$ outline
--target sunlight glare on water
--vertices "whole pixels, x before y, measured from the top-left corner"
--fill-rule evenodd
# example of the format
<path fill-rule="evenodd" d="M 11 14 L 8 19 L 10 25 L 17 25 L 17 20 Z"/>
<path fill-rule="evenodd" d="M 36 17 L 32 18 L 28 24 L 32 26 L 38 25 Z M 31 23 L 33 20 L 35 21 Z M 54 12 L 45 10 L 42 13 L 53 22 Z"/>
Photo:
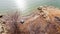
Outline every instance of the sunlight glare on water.
<path fill-rule="evenodd" d="M 50 6 L 54 6 L 60 8 L 60 0 L 0 0 L 0 13 L 4 13 L 9 11 L 13 12 L 11 11 L 18 11 L 19 9 L 19 12 L 23 15 L 27 15 L 32 13 L 34 9 L 38 8 L 37 7 L 46 5 Z"/>
<path fill-rule="evenodd" d="M 21 11 L 23 12 L 26 8 L 27 3 L 26 2 L 25 0 L 16 0 L 16 4 L 17 6 L 20 10 Z"/>

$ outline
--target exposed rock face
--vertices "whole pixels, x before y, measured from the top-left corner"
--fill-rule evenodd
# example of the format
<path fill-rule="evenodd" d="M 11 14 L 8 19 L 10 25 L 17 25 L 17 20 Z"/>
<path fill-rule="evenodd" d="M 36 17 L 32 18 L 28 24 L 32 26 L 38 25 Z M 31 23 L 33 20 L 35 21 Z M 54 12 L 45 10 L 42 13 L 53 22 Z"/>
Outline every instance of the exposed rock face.
<path fill-rule="evenodd" d="M 16 20 L 18 20 L 16 19 L 18 16 L 16 12 L 16 15 L 15 15 L 15 13 L 14 14 L 11 13 L 11 14 L 7 14 L 2 16 L 2 17 L 0 18 L 0 34 L 18 34 L 16 32 L 17 31 L 17 28 L 15 23 L 16 23 Z M 17 15 L 17 16 L 16 15 Z"/>
<path fill-rule="evenodd" d="M 23 24 L 19 24 L 18 27 L 19 25 L 20 34 L 60 34 L 60 9 L 52 7 L 53 6 L 43 6 L 39 7 L 39 8 L 34 10 L 34 12 L 30 15 L 29 16 L 31 17 L 26 18 L 26 19 Z"/>
<path fill-rule="evenodd" d="M 0 16 L 0 34 L 60 34 L 60 9 L 50 6 L 40 6 L 39 8 L 35 9 L 33 13 L 28 16 L 21 17 L 17 12 L 13 14 Z"/>

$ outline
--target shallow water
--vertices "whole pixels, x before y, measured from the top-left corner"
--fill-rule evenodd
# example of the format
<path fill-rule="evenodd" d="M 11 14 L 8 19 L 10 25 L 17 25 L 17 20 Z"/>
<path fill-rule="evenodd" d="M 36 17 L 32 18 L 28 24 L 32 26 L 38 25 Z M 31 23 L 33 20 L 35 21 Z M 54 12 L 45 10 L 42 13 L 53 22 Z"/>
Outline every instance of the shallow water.
<path fill-rule="evenodd" d="M 54 6 L 60 8 L 60 0 L 0 0 L 0 12 L 5 12 L 9 11 L 13 11 L 17 10 L 15 11 L 19 10 L 22 15 L 26 15 L 32 12 L 32 10 L 40 6 L 45 5 L 49 5 Z"/>

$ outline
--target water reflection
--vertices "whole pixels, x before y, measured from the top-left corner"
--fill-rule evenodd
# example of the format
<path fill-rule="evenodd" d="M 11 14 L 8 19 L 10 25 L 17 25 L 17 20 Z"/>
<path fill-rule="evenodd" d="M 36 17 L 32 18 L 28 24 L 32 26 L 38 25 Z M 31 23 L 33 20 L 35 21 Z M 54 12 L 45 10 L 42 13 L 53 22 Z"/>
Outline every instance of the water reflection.
<path fill-rule="evenodd" d="M 60 0 L 0 0 L 0 12 L 5 12 L 7 10 L 14 10 L 15 12 L 16 9 L 20 10 L 20 11 L 22 14 L 23 15 L 31 13 L 33 9 L 34 9 L 42 5 L 50 5 L 58 7 L 60 7 L 60 3 L 59 5 L 60 1 Z"/>
<path fill-rule="evenodd" d="M 22 11 L 24 11 L 26 9 L 27 5 L 26 0 L 16 0 L 16 4 L 18 8 Z"/>

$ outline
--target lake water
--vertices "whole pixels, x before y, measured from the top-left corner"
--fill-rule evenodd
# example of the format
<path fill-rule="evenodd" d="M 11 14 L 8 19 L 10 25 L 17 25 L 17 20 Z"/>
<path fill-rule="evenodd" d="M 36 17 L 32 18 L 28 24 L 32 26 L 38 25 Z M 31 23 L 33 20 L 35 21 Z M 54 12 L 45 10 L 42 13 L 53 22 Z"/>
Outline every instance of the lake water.
<path fill-rule="evenodd" d="M 11 11 L 19 10 L 20 11 L 22 15 L 31 13 L 33 9 L 34 9 L 40 6 L 45 5 L 49 5 L 54 6 L 60 8 L 60 0 L 0 0 L 0 12 L 4 12 Z"/>

